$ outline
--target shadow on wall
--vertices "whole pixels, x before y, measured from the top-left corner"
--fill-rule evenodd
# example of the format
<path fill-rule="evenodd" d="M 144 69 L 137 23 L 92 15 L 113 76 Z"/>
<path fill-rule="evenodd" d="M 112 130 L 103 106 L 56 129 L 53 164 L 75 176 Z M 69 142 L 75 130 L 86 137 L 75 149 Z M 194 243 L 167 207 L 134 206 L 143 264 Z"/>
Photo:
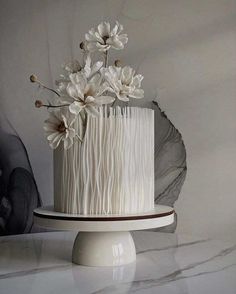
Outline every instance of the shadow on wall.
<path fill-rule="evenodd" d="M 33 219 L 33 210 L 42 204 L 25 146 L 17 134 L 4 117 L 0 115 L 0 235 L 28 233 L 32 231 Z M 150 101 L 138 106 L 152 108 L 155 112 L 155 203 L 158 204 L 168 205 L 173 207 L 175 202 L 178 198 L 186 176 L 187 167 L 186 166 L 186 151 L 181 135 L 155 101 Z M 177 217 L 175 214 L 175 222 L 171 225 L 157 230 L 164 232 L 174 232 L 177 225 Z"/>
<path fill-rule="evenodd" d="M 4 235 L 28 233 L 31 232 L 33 224 L 33 209 L 41 205 L 41 201 L 30 163 L 26 149 L 23 143 L 15 131 L 5 117 L 0 112 L 0 235 Z"/>

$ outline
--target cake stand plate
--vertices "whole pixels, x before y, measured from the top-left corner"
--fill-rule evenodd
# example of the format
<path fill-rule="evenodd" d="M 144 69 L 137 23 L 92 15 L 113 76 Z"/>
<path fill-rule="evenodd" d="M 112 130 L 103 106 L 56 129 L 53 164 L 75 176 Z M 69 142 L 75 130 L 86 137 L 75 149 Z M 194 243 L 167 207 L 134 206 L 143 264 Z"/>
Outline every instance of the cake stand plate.
<path fill-rule="evenodd" d="M 62 230 L 72 230 L 79 231 L 74 243 L 72 255 L 72 261 L 77 264 L 91 266 L 118 266 L 130 263 L 136 261 L 136 252 L 134 242 L 132 237 L 129 231 L 136 230 L 140 230 L 163 227 L 172 224 L 174 220 L 174 211 L 172 207 L 160 205 L 156 205 L 153 211 L 147 213 L 127 215 L 122 216 L 116 215 L 82 215 L 61 213 L 54 211 L 53 206 L 42 207 L 34 210 L 34 222 L 40 226 Z"/>

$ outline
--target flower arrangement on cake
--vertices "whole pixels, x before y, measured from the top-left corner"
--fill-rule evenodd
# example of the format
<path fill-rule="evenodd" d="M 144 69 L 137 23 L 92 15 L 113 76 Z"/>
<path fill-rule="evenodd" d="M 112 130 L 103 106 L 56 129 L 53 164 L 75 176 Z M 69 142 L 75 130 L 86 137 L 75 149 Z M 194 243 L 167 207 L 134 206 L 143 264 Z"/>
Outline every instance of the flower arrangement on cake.
<path fill-rule="evenodd" d="M 126 214 L 144 212 L 152 210 L 154 206 L 154 116 L 153 110 L 127 106 L 130 98 L 139 99 L 144 97 L 144 92 L 140 85 L 144 76 L 136 73 L 134 69 L 129 66 L 122 67 L 120 60 L 114 60 L 113 65 L 109 65 L 110 51 L 123 49 L 128 40 L 127 34 L 122 34 L 123 26 L 117 21 L 112 29 L 108 22 L 101 22 L 96 29 L 92 28 L 85 35 L 85 40 L 79 44 L 82 54 L 82 62 L 75 60 L 63 65 L 63 73 L 56 82 L 56 90 L 44 85 L 35 75 L 30 75 L 30 81 L 37 84 L 42 88 L 55 93 L 56 103 L 44 103 L 41 99 L 37 99 L 35 103 L 36 108 L 46 107 L 49 112 L 49 118 L 43 123 L 49 145 L 54 151 L 54 207 L 56 211 L 68 213 L 91 214 Z M 99 53 L 104 61 L 92 61 L 95 52 Z M 123 102 L 123 106 L 116 105 L 118 100 Z"/>

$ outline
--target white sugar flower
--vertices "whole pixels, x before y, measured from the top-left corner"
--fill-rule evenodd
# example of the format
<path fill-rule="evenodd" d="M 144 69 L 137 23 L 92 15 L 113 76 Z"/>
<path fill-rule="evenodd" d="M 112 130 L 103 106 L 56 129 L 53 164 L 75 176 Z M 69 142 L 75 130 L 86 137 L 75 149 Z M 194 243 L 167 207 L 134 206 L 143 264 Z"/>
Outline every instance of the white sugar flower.
<path fill-rule="evenodd" d="M 84 54 L 83 64 L 80 64 L 80 62 L 76 60 L 74 60 L 62 66 L 64 67 L 65 73 L 64 75 L 61 75 L 61 79 L 60 79 L 55 82 L 58 87 L 57 91 L 58 90 L 62 95 L 66 93 L 65 92 L 67 86 L 70 81 L 70 77 L 69 79 L 70 74 L 78 73 L 79 72 L 83 74 L 86 78 L 90 78 L 91 77 L 100 70 L 103 64 L 103 61 L 99 61 L 95 62 L 92 66 L 91 58 L 90 54 Z"/>
<path fill-rule="evenodd" d="M 73 143 L 73 140 L 76 135 L 75 128 L 74 130 L 73 125 L 75 118 L 75 116 L 71 114 L 68 110 L 66 111 L 62 109 L 58 110 L 57 110 L 50 112 L 49 113 L 49 117 L 44 123 L 44 129 L 46 133 L 47 139 L 51 148 L 56 149 L 59 145 L 62 140 L 64 144 L 64 148 L 67 149 L 71 147 Z"/>
<path fill-rule="evenodd" d="M 98 114 L 97 106 L 101 106 L 103 104 L 108 104 L 113 102 L 115 98 L 108 96 L 102 94 L 107 90 L 108 84 L 103 82 L 102 83 L 102 78 L 100 74 L 95 74 L 89 81 L 83 74 L 77 73 L 70 75 L 70 83 L 68 83 L 66 90 L 69 97 L 68 103 L 71 103 L 69 107 L 70 112 L 77 115 L 84 109 L 88 114 L 94 115 Z"/>
<path fill-rule="evenodd" d="M 83 67 L 78 60 L 72 60 L 72 61 L 68 63 L 63 65 L 62 67 L 69 73 L 75 73 L 81 71 L 81 70 Z"/>
<path fill-rule="evenodd" d="M 85 34 L 86 43 L 86 47 L 90 52 L 99 51 L 104 52 L 108 50 L 112 47 L 113 49 L 120 50 L 124 48 L 124 46 L 128 41 L 128 39 L 127 34 L 119 34 L 123 31 L 123 27 L 117 20 L 116 24 L 112 30 L 110 27 L 110 23 L 106 22 L 103 22 L 98 25 L 97 30 L 97 31 L 93 28 L 89 30 L 89 32 Z"/>
<path fill-rule="evenodd" d="M 81 72 L 84 73 L 84 74 L 87 79 L 91 77 L 96 73 L 99 72 L 99 71 L 103 65 L 103 63 L 102 61 L 98 61 L 96 62 L 92 65 L 91 66 L 92 61 L 91 63 L 91 58 L 90 54 L 88 54 L 85 59 L 84 65 L 83 68 Z"/>
<path fill-rule="evenodd" d="M 119 100 L 125 101 L 129 101 L 129 98 L 135 98 L 139 99 L 144 97 L 144 93 L 143 89 L 140 89 L 142 80 L 143 80 L 143 76 L 141 74 L 135 75 L 135 70 L 128 66 L 122 67 L 124 68 L 114 66 L 110 66 L 107 68 L 102 68 L 101 71 L 104 76 L 104 77 L 109 84 L 110 86 L 108 90 L 116 95 Z"/>

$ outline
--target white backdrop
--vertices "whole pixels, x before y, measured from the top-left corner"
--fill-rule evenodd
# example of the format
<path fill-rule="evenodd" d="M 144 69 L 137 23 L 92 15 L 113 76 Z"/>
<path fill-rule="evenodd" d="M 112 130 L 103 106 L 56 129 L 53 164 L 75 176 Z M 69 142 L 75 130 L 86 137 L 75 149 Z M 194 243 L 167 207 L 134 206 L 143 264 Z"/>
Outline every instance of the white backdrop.
<path fill-rule="evenodd" d="M 35 110 L 33 96 L 35 92 L 28 80 L 30 74 L 35 73 L 47 84 L 52 84 L 59 74 L 61 63 L 79 55 L 78 45 L 86 31 L 103 20 L 113 21 L 118 20 L 123 24 L 129 36 L 129 41 L 126 49 L 113 55 L 115 59 L 122 53 L 122 60 L 139 70 L 145 76 L 144 83 L 145 97 L 150 100 L 158 93 L 160 105 L 174 124 L 181 132 L 186 146 L 188 169 L 187 178 L 176 206 L 178 214 L 178 231 L 222 238 L 236 238 L 236 197 L 235 193 L 236 171 L 236 82 L 236 0 L 166 0 L 129 0 L 125 1 L 79 0 L 20 0 L 0 0 L 0 66 L 1 70 L 0 83 L 0 106 L 14 126 L 23 140 L 27 148 L 42 198 L 45 204 L 52 202 L 52 154 L 44 138 L 42 123 L 47 115 L 46 111 Z"/>

